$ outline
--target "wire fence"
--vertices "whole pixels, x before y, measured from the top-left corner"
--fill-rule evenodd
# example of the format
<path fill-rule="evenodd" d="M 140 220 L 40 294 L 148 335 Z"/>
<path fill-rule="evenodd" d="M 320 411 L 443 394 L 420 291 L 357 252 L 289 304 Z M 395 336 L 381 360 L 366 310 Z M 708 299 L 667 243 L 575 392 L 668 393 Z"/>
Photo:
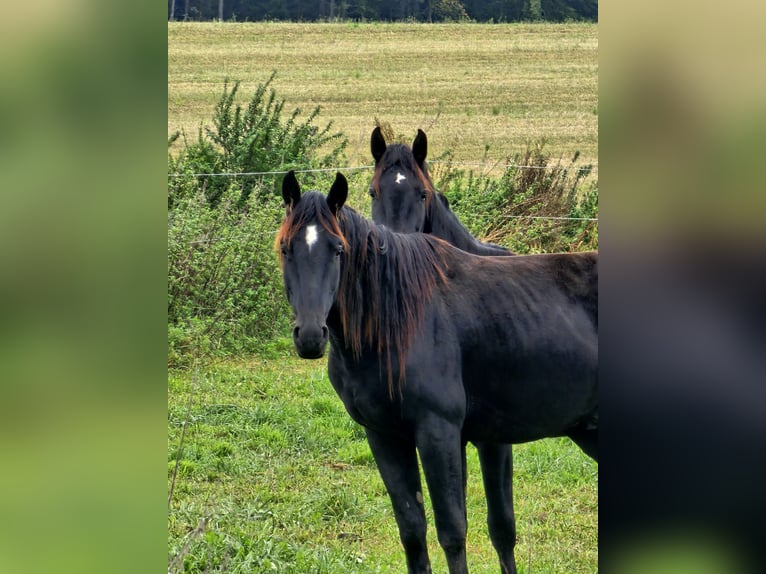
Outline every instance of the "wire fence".
<path fill-rule="evenodd" d="M 562 168 L 559 164 L 542 166 L 516 164 L 476 162 L 455 162 L 447 160 L 435 160 L 428 163 L 437 165 L 443 164 L 460 167 L 493 168 L 499 167 L 521 169 L 541 170 L 552 169 L 570 169 L 577 172 L 588 171 L 598 167 L 598 163 L 576 168 Z M 255 177 L 285 175 L 288 170 L 279 170 L 277 171 L 237 172 L 203 173 L 169 173 L 168 178 L 191 177 Z M 296 173 L 306 173 L 347 172 L 369 170 L 374 169 L 374 165 L 324 168 L 302 169 L 292 170 Z"/>
<path fill-rule="evenodd" d="M 273 238 L 277 235 L 277 230 L 266 233 L 239 235 L 235 236 L 206 238 L 187 242 L 183 242 L 169 241 L 174 245 L 204 245 L 224 241 L 230 242 L 248 240 L 255 238 Z M 528 220 L 574 221 L 578 221 L 599 222 L 598 218 L 580 217 L 548 216 L 520 215 L 506 215 L 505 219 Z"/>
<path fill-rule="evenodd" d="M 517 164 L 474 162 L 454 162 L 446 160 L 433 160 L 430 164 L 446 164 L 451 166 L 485 168 L 501 167 L 508 168 L 542 170 L 549 169 L 561 169 L 561 165 L 551 165 L 541 166 Z M 168 178 L 191 177 L 198 177 L 202 178 L 211 177 L 260 177 L 285 175 L 288 170 L 276 170 L 274 171 L 203 173 L 169 173 Z M 557 216 L 521 215 L 506 215 L 506 219 L 527 220 L 578 221 L 599 222 L 598 218 Z M 307 173 L 346 172 L 370 170 L 374 169 L 375 165 L 354 166 L 325 168 L 300 169 L 292 170 L 296 173 Z M 201 239 L 185 243 L 188 245 L 207 244 L 222 241 L 240 240 L 253 238 L 253 235 L 222 238 L 224 237 Z M 590 165 L 571 170 L 579 172 L 591 170 L 599 164 L 588 164 Z M 266 234 L 258 234 L 262 237 L 275 237 L 276 231 Z"/>

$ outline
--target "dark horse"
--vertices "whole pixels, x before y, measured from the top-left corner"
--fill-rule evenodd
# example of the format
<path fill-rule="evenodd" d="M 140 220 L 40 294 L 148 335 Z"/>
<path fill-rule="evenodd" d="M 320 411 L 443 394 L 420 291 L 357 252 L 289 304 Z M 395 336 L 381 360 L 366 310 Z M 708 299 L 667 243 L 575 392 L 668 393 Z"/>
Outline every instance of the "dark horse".
<path fill-rule="evenodd" d="M 446 555 L 450 574 L 466 573 L 466 441 L 517 443 L 555 436 L 569 436 L 587 452 L 595 452 L 597 405 L 597 257 L 596 253 L 560 254 L 507 257 L 479 257 L 466 253 L 437 238 L 423 234 L 399 234 L 375 225 L 344 205 L 348 190 L 345 178 L 339 173 L 326 198 L 318 192 L 302 193 L 292 171 L 284 178 L 282 190 L 287 212 L 277 237 L 286 293 L 295 315 L 294 343 L 301 358 L 320 358 L 330 341 L 329 378 L 351 417 L 362 425 L 393 506 L 410 574 L 431 572 L 426 543 L 426 523 L 417 457 L 419 452 L 434 511 L 438 540 Z M 516 572 L 513 554 L 515 531 L 495 532 L 503 571 Z M 499 520 L 493 527 L 501 529 L 514 521 Z"/>
<path fill-rule="evenodd" d="M 375 163 L 375 171 L 370 187 L 372 199 L 372 216 L 376 224 L 383 225 L 394 231 L 409 233 L 416 232 L 430 233 L 445 240 L 467 252 L 479 255 L 492 255 L 509 256 L 515 254 L 499 246 L 482 242 L 473 237 L 461 223 L 450 208 L 446 197 L 434 189 L 426 164 L 427 148 L 427 138 L 425 133 L 419 129 L 411 147 L 396 143 L 387 145 L 379 127 L 375 127 L 371 135 L 370 146 Z M 508 444 L 475 442 L 479 457 L 487 502 L 489 532 L 492 542 L 498 553 L 502 566 L 507 542 L 502 538 L 509 532 L 515 532 L 512 480 L 513 470 L 512 447 Z"/>
<path fill-rule="evenodd" d="M 411 148 L 403 144 L 395 143 L 387 145 L 379 127 L 375 127 L 371 135 L 370 145 L 375 164 L 375 172 L 369 189 L 372 200 L 372 218 L 375 223 L 389 227 L 393 231 L 405 233 L 423 232 L 432 234 L 467 252 L 479 255 L 515 255 L 512 252 L 496 244 L 479 241 L 465 228 L 451 209 L 447 197 L 434 189 L 425 161 L 427 154 L 427 138 L 425 133 L 419 129 Z"/>

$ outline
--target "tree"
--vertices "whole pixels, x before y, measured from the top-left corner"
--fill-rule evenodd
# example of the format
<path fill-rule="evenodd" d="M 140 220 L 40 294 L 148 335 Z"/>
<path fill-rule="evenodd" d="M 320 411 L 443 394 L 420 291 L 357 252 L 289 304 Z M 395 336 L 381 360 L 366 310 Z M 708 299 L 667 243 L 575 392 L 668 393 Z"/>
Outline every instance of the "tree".
<path fill-rule="evenodd" d="M 434 21 L 466 21 L 470 19 L 465 9 L 459 0 L 434 0 L 432 7 L 432 16 Z"/>
<path fill-rule="evenodd" d="M 427 21 L 456 21 L 473 20 L 479 22 L 509 22 L 525 20 L 541 20 L 556 21 L 577 20 L 598 21 L 598 0 L 318 0 L 184 0 L 184 20 L 228 20 L 236 13 L 237 18 L 250 21 L 275 20 L 292 20 L 309 21 L 341 19 L 398 21 L 406 20 Z M 177 0 L 168 0 L 168 20 L 176 20 Z"/>

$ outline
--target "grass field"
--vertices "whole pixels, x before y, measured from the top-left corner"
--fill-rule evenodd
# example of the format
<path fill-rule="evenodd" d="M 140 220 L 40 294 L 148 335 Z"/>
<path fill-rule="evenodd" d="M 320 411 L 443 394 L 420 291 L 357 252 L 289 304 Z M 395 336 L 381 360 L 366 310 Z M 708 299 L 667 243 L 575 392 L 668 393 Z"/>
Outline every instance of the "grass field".
<path fill-rule="evenodd" d="M 286 111 L 299 107 L 306 113 L 321 105 L 320 124 L 330 121 L 349 138 L 348 159 L 350 165 L 370 164 L 369 138 L 375 119 L 390 123 L 396 133 L 411 141 L 418 127 L 427 130 L 432 158 L 450 150 L 455 160 L 464 162 L 499 161 L 524 150 L 526 142 L 546 138 L 548 151 L 567 160 L 578 150 L 584 162 L 597 163 L 598 97 L 597 24 L 414 24 L 348 23 L 326 24 L 268 23 L 168 23 L 168 132 L 184 129 L 193 135 L 200 124 L 208 121 L 225 79 L 241 80 L 243 99 L 275 69 L 278 75 L 272 85 L 286 102 Z"/>
<path fill-rule="evenodd" d="M 168 449 L 168 481 L 170 485 L 179 458 L 168 525 L 169 564 L 171 572 L 288 573 L 345 573 L 402 572 L 406 569 L 391 506 L 360 427 L 351 421 L 327 379 L 325 360 L 314 362 L 295 359 L 290 340 L 278 342 L 279 350 L 268 357 L 209 364 L 203 368 L 170 372 L 168 396 L 169 426 Z M 591 573 L 597 571 L 597 466 L 566 439 L 549 439 L 515 447 L 514 484 L 518 531 L 517 559 L 521 573 Z M 468 563 L 472 573 L 496 573 L 499 568 L 487 534 L 483 489 L 475 450 L 469 446 L 468 518 Z M 430 554 L 435 572 L 446 572 L 446 563 L 437 542 L 430 503 L 426 495 Z M 185 423 L 184 447 L 178 455 Z"/>

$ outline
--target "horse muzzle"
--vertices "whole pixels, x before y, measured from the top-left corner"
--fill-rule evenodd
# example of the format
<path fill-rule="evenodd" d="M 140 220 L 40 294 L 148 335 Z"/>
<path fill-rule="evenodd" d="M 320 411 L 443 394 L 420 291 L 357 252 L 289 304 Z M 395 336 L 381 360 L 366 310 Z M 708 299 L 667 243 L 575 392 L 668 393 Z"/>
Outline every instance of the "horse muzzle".
<path fill-rule="evenodd" d="M 293 340 L 299 356 L 304 359 L 316 359 L 321 358 L 324 354 L 328 339 L 328 328 L 324 325 L 305 325 L 301 326 L 296 326 L 293 330 Z"/>

